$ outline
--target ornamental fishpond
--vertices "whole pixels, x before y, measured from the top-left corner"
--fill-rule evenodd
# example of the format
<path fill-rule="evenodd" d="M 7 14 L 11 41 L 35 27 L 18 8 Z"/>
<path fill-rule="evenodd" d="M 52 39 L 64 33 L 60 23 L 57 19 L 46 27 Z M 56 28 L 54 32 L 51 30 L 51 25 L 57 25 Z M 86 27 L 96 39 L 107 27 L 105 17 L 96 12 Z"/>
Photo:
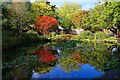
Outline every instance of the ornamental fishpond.
<path fill-rule="evenodd" d="M 3 79 L 14 79 L 21 80 L 21 78 L 25 78 L 27 80 L 37 78 L 93 78 L 112 77 L 116 77 L 116 75 L 114 76 L 109 76 L 112 75 L 107 73 L 111 70 L 116 70 L 114 69 L 120 70 L 119 65 L 120 67 L 119 58 L 119 52 L 115 52 L 114 54 L 111 53 L 112 47 L 115 44 L 105 43 L 97 43 L 77 41 L 72 40 L 74 41 L 61 42 L 57 42 L 42 44 L 35 44 L 23 46 L 12 50 L 3 51 L 3 69 L 2 67 L 3 73 Z"/>

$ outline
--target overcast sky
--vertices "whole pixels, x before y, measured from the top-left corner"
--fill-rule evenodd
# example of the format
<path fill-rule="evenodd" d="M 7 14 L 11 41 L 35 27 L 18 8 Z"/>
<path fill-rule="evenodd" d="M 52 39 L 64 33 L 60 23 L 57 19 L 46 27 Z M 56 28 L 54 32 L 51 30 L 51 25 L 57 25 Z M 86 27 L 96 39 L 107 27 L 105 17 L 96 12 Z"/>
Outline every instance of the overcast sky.
<path fill-rule="evenodd" d="M 59 7 L 63 4 L 67 2 L 68 3 L 76 3 L 81 4 L 83 10 L 89 10 L 90 8 L 94 8 L 94 5 L 95 7 L 98 3 L 97 0 L 49 0 L 47 1 L 51 1 L 49 2 L 53 5 L 57 5 L 55 6 Z M 34 0 L 30 0 L 32 3 L 36 1 Z"/>

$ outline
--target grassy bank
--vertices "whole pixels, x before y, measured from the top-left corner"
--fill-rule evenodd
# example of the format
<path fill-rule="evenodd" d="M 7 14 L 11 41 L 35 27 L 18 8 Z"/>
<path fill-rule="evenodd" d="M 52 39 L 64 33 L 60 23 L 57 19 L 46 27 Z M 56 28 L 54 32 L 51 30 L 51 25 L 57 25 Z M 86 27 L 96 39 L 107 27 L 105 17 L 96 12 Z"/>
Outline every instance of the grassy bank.
<path fill-rule="evenodd" d="M 58 35 L 54 33 L 52 33 L 48 36 L 46 36 L 46 38 L 51 39 L 53 41 L 58 41 L 56 42 L 62 41 L 75 40 L 82 41 L 95 42 L 100 42 L 113 43 L 117 43 L 118 39 L 115 37 L 109 36 L 109 34 L 102 32 L 97 32 L 93 34 L 89 31 L 85 31 L 83 32 L 79 33 L 81 34 L 76 35 L 68 34 L 64 34 Z"/>
<path fill-rule="evenodd" d="M 51 42 L 49 41 L 58 42 L 62 42 L 60 41 L 64 42 L 70 40 L 84 41 L 93 42 L 100 42 L 113 43 L 117 43 L 117 38 L 108 36 L 108 34 L 102 32 L 98 32 L 93 35 L 90 31 L 85 31 L 81 33 L 78 35 L 64 34 L 58 35 L 55 33 L 54 32 L 49 35 L 43 36 L 42 35 L 40 36 L 37 34 L 33 32 L 23 33 L 17 33 L 12 31 L 4 30 L 2 32 L 2 48 L 5 49 L 16 47 L 22 45 L 26 45 L 30 43 L 41 42 Z"/>

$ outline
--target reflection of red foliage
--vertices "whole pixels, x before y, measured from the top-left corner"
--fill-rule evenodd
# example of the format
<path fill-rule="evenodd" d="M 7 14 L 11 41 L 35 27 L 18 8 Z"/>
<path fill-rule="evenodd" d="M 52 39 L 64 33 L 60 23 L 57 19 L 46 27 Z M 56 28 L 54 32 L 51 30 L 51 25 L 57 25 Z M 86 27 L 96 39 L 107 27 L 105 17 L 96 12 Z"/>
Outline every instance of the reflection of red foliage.
<path fill-rule="evenodd" d="M 56 24 L 57 26 L 57 19 L 47 16 L 38 16 L 36 19 L 36 21 L 34 25 L 41 33 L 45 33 L 48 29 L 53 28 Z"/>
<path fill-rule="evenodd" d="M 47 48 L 50 48 L 47 46 L 48 47 L 44 49 L 40 47 L 38 50 L 37 54 L 39 58 L 39 62 L 50 62 L 56 60 L 57 60 L 57 56 L 56 58 L 55 53 L 56 52 L 48 50 Z"/>

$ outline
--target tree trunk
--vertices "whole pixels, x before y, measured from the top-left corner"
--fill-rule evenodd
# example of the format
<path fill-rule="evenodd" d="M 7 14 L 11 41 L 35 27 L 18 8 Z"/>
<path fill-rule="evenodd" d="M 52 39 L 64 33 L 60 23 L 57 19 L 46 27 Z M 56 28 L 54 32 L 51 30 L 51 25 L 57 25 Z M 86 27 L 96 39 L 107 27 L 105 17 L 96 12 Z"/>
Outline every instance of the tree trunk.
<path fill-rule="evenodd" d="M 46 36 L 46 32 L 44 30 L 43 32 L 44 38 Z"/>
<path fill-rule="evenodd" d="M 120 44 L 120 24 L 117 25 L 117 30 L 118 40 L 118 44 Z"/>
<path fill-rule="evenodd" d="M 16 22 L 16 29 L 18 32 L 18 25 L 19 27 L 17 20 Z"/>
<path fill-rule="evenodd" d="M 109 28 L 111 32 L 114 32 L 112 33 L 117 34 L 117 29 L 113 27 L 111 28 Z"/>

